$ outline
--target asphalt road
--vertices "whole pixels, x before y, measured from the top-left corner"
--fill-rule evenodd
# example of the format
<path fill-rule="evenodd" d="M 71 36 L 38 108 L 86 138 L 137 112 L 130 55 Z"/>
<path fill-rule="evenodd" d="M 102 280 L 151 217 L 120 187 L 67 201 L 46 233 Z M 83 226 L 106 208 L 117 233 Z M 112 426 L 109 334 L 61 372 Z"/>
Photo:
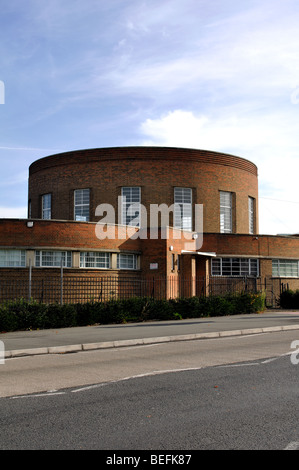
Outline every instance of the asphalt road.
<path fill-rule="evenodd" d="M 135 347 L 127 350 L 114 350 L 115 356 L 109 359 L 109 351 L 86 352 L 63 356 L 43 357 L 43 365 L 48 367 L 48 376 L 52 376 L 53 386 L 58 369 L 79 371 L 79 364 L 83 359 L 87 368 L 91 366 L 99 372 L 107 360 L 110 371 L 110 381 L 99 375 L 98 382 L 88 386 L 79 386 L 23 396 L 12 396 L 0 399 L 0 418 L 3 431 L 0 437 L 0 449 L 109 449 L 112 455 L 122 455 L 120 450 L 131 450 L 133 456 L 138 457 L 138 450 L 157 450 L 185 454 L 195 449 L 200 450 L 270 450 L 297 449 L 299 445 L 298 402 L 298 366 L 290 360 L 291 342 L 297 338 L 294 332 L 279 332 L 240 337 L 178 343 Z M 9 359 L 9 363 L 18 363 L 20 369 L 34 358 Z M 131 376 L 121 368 L 125 363 L 131 367 Z M 103 463 L 100 455 L 96 464 Z M 75 361 L 72 366 L 64 360 Z M 57 362 L 54 369 L 53 358 Z"/>
<path fill-rule="evenodd" d="M 0 333 L 0 340 L 4 343 L 5 351 L 26 350 L 31 349 L 68 346 L 75 345 L 105 343 L 128 340 L 170 337 L 181 335 L 202 334 L 219 332 L 249 330 L 253 328 L 273 328 L 281 326 L 287 326 L 299 329 L 299 311 L 267 311 L 260 314 L 241 315 L 173 321 L 166 321 L 108 325 L 98 325 L 82 327 L 42 330 L 38 331 L 22 331 L 6 333 Z"/>
<path fill-rule="evenodd" d="M 263 314 L 142 324 L 113 325 L 66 329 L 7 333 L 0 336 L 5 346 L 20 352 L 22 348 L 31 348 L 32 354 L 10 356 L 0 368 L 0 421 L 4 430 L 0 437 L 0 449 L 87 449 L 146 450 L 265 449 L 299 449 L 298 408 L 298 372 L 299 352 L 296 356 L 296 364 L 290 360 L 294 356 L 293 341 L 299 348 L 299 312 L 268 312 Z M 90 345 L 95 341 L 109 341 L 114 345 L 102 349 L 80 350 L 73 354 L 33 354 L 42 346 L 72 345 L 80 341 Z M 123 347 L 117 341 L 139 338 L 153 338 L 146 344 L 133 341 L 131 346 Z M 187 335 L 218 332 L 222 334 L 202 340 L 192 339 Z M 177 338 L 185 334 L 189 341 L 166 342 L 167 336 Z"/>

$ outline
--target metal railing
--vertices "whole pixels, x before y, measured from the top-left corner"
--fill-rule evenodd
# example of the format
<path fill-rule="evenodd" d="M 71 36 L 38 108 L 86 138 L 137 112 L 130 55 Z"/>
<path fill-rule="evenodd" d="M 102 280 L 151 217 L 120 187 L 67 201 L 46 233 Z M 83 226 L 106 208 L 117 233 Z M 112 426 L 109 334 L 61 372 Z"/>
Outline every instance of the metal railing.
<path fill-rule="evenodd" d="M 0 302 L 21 299 L 31 299 L 43 303 L 79 303 L 95 301 L 103 302 L 114 299 L 126 299 L 132 297 L 149 297 L 157 299 L 162 299 L 199 296 L 211 296 L 233 294 L 244 292 L 257 292 L 266 291 L 268 302 L 272 304 L 275 298 L 273 283 L 261 278 L 237 277 L 198 277 L 186 278 L 170 276 L 166 277 L 155 277 L 147 278 L 123 276 L 71 276 L 61 271 L 55 275 L 42 277 L 35 275 L 29 270 L 28 275 L 19 279 L 0 279 Z"/>

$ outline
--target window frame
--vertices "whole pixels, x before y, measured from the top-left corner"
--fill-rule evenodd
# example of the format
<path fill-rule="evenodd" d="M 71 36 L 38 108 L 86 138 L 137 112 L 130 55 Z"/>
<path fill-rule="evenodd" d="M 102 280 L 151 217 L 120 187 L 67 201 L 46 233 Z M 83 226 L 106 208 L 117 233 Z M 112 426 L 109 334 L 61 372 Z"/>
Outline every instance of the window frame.
<path fill-rule="evenodd" d="M 52 194 L 50 193 L 46 193 L 41 196 L 42 200 L 41 209 L 41 215 L 43 220 L 51 220 L 52 216 Z M 44 204 L 47 202 L 48 200 L 48 204 Z"/>
<path fill-rule="evenodd" d="M 249 225 L 249 234 L 253 235 L 255 232 L 255 198 L 254 198 L 250 196 L 248 198 L 248 207 Z"/>
<path fill-rule="evenodd" d="M 121 189 L 121 224 L 126 226 L 139 227 L 141 226 L 141 186 L 122 186 Z M 138 201 L 133 199 L 135 198 L 138 190 Z M 134 214 L 128 214 L 130 207 Z M 129 202 L 127 199 L 128 195 L 123 193 L 129 192 Z M 135 220 L 135 223 L 131 223 Z"/>
<path fill-rule="evenodd" d="M 277 259 L 272 259 L 272 277 L 287 278 L 298 278 L 299 276 L 299 260 Z M 286 274 L 288 268 L 287 264 L 291 265 L 291 271 L 293 271 L 293 267 L 295 267 L 296 274 L 291 273 L 293 274 L 288 273 Z M 277 266 L 274 266 L 275 263 L 277 263 Z M 284 273 L 281 271 L 285 271 Z"/>
<path fill-rule="evenodd" d="M 211 258 L 211 276 L 216 277 L 245 277 L 258 278 L 260 269 L 259 266 L 259 260 L 260 259 L 256 258 L 221 257 Z M 248 268 L 248 272 L 245 272 L 245 268 L 244 268 L 247 264 Z M 219 263 L 218 266 L 215 266 L 215 262 Z"/>
<path fill-rule="evenodd" d="M 174 220 L 173 224 L 174 228 L 185 230 L 192 231 L 193 227 L 193 193 L 192 188 L 188 187 L 174 187 L 174 191 L 173 195 L 174 201 L 174 214 L 173 216 Z"/>
<path fill-rule="evenodd" d="M 22 249 L 0 249 L 0 268 L 25 268 L 26 266 L 26 250 Z M 1 255 L 4 254 L 4 259 L 2 262 Z M 15 256 L 18 254 L 18 257 Z"/>
<path fill-rule="evenodd" d="M 233 193 L 230 191 L 219 191 L 220 195 L 220 233 L 233 233 Z M 225 203 L 223 203 L 223 198 L 227 196 L 229 196 L 229 206 Z"/>
<path fill-rule="evenodd" d="M 90 188 L 80 188 L 74 190 L 74 220 L 80 222 L 89 222 L 90 220 Z M 88 195 L 88 203 L 84 201 L 84 192 L 89 194 Z M 76 197 L 78 197 L 80 191 L 80 198 L 83 202 L 76 202 Z M 75 213 L 78 208 L 80 213 Z M 86 215 L 84 215 L 85 211 L 86 207 L 87 208 L 86 213 Z"/>
<path fill-rule="evenodd" d="M 137 254 L 131 253 L 117 253 L 117 269 L 124 270 L 137 270 L 138 268 L 138 261 Z M 132 262 L 132 266 L 131 266 L 125 265 L 127 266 L 121 265 L 121 260 L 125 261 L 124 260 L 124 259 L 128 260 L 131 256 Z"/>
<path fill-rule="evenodd" d="M 35 267 L 42 268 L 61 268 L 61 261 L 64 257 L 62 267 L 65 268 L 72 268 L 72 252 L 65 250 L 35 250 Z M 58 261 L 54 258 L 60 253 L 60 260 Z M 51 262 L 51 257 L 54 264 L 47 264 Z M 45 258 L 48 257 L 49 261 L 47 263 Z"/>
<path fill-rule="evenodd" d="M 80 252 L 80 269 L 110 269 L 111 267 L 111 254 L 110 252 L 98 251 L 97 252 L 93 251 L 82 251 L 84 252 Z M 101 263 L 100 259 L 104 254 L 103 259 L 103 265 L 100 265 Z M 94 261 L 94 263 L 91 262 Z"/>

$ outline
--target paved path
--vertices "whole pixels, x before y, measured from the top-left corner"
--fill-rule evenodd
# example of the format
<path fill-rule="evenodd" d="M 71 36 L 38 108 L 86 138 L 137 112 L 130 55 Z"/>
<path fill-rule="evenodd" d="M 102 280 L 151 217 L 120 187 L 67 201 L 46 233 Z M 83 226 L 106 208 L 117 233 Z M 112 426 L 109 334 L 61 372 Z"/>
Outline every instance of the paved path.
<path fill-rule="evenodd" d="M 6 357 L 34 354 L 73 352 L 81 350 L 107 348 L 139 344 L 196 339 L 203 339 L 207 337 L 219 337 L 231 335 L 257 333 L 265 331 L 275 331 L 285 329 L 299 329 L 299 311 L 267 311 L 261 314 L 256 314 L 206 318 L 172 321 L 103 325 L 33 331 L 20 331 L 0 334 L 0 339 L 4 345 Z"/>

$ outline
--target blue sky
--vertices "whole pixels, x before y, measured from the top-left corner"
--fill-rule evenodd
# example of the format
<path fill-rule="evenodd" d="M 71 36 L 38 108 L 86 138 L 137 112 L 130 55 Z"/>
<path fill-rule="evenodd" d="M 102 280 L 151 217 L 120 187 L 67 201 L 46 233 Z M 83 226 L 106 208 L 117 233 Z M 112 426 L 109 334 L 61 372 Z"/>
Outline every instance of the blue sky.
<path fill-rule="evenodd" d="M 230 153 L 252 160 L 259 168 L 260 210 L 260 232 L 269 234 L 284 233 L 299 233 L 299 197 L 298 193 L 299 145 L 298 133 L 299 121 L 299 2 L 295 0 L 241 0 L 84 0 L 2 0 L 0 11 L 0 84 L 5 97 L 2 101 L 0 85 L 0 217 L 26 217 L 28 168 L 32 161 L 54 153 L 85 148 L 134 145 L 164 145 L 206 149 Z"/>

